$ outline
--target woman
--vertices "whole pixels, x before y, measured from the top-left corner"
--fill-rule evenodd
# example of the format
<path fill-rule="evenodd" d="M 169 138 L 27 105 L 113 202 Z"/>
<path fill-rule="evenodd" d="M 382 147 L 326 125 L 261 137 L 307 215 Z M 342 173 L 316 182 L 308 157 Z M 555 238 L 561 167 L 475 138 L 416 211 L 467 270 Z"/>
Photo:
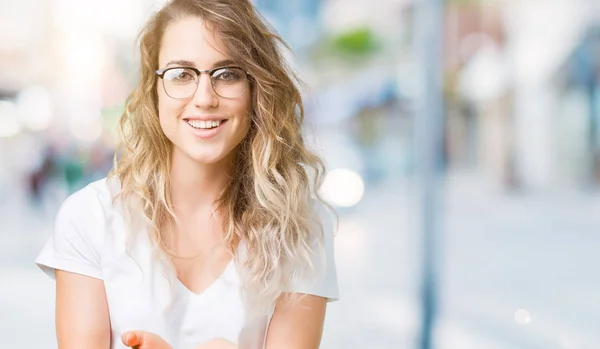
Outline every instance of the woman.
<path fill-rule="evenodd" d="M 172 0 L 145 25 L 140 37 L 141 81 L 129 99 L 120 123 L 123 146 L 111 175 L 75 193 L 64 202 L 57 216 L 55 232 L 35 262 L 56 281 L 57 333 L 59 348 L 113 349 L 131 347 L 143 349 L 242 348 L 317 348 L 320 342 L 327 301 L 337 299 L 337 281 L 333 258 L 332 225 L 315 193 L 323 169 L 319 158 L 306 149 L 301 133 L 303 114 L 301 97 L 278 49 L 279 39 L 264 24 L 248 0 Z"/>

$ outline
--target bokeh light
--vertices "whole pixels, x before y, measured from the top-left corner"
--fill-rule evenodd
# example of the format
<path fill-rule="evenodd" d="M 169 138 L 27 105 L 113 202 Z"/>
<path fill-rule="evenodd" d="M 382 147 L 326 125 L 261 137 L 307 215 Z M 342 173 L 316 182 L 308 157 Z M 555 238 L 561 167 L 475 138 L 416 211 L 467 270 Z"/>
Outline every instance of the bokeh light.
<path fill-rule="evenodd" d="M 515 322 L 520 325 L 526 325 L 531 323 L 532 321 L 532 317 L 530 313 L 527 309 L 519 309 L 515 312 L 514 316 Z"/>
<path fill-rule="evenodd" d="M 350 207 L 356 205 L 362 199 L 364 192 L 364 181 L 358 173 L 348 169 L 335 169 L 328 172 L 322 185 L 321 192 L 323 199 L 336 206 L 343 207 Z"/>

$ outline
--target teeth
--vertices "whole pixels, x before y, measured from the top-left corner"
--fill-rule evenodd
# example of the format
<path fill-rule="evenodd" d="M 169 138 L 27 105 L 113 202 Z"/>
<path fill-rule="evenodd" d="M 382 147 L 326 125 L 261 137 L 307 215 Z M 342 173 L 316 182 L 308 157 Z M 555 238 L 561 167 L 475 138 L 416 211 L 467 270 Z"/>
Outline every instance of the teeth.
<path fill-rule="evenodd" d="M 191 120 L 187 120 L 187 123 L 191 126 L 198 129 L 208 129 L 212 128 L 217 127 L 221 124 L 221 121 L 207 121 Z"/>

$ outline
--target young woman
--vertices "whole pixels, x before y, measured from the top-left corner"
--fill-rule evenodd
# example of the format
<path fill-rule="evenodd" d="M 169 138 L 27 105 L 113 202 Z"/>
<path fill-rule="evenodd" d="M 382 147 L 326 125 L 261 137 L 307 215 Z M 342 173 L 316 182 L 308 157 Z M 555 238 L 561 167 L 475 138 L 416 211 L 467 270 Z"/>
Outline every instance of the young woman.
<path fill-rule="evenodd" d="M 59 349 L 113 349 L 131 347 L 146 349 L 238 348 L 245 349 L 313 349 L 319 347 L 327 302 L 338 297 L 333 251 L 333 223 L 316 194 L 323 168 L 321 160 L 306 148 L 301 133 L 303 114 L 301 97 L 292 75 L 287 69 L 278 48 L 281 40 L 266 26 L 248 0 L 174 0 L 167 3 L 146 25 L 140 36 L 141 81 L 129 99 L 120 123 L 123 145 L 111 175 L 73 194 L 61 206 L 56 221 L 55 231 L 35 262 L 56 281 L 56 320 Z"/>

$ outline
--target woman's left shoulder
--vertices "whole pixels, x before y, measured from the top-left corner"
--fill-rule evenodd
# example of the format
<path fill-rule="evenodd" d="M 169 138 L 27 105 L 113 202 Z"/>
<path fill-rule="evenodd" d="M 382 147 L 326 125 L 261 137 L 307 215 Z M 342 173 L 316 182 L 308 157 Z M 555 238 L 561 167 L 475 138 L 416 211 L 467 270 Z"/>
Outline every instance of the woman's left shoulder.
<path fill-rule="evenodd" d="M 337 227 L 337 216 L 331 207 L 317 199 L 311 201 L 311 207 L 318 221 L 320 228 L 314 231 L 314 237 L 320 237 L 313 239 L 312 244 L 313 249 L 312 254 L 312 272 L 307 275 L 297 275 L 292 278 L 291 286 L 288 292 L 307 294 L 314 295 L 326 298 L 330 301 L 336 301 L 339 297 L 339 293 L 337 279 L 337 270 L 335 261 L 334 244 L 334 238 Z"/>

